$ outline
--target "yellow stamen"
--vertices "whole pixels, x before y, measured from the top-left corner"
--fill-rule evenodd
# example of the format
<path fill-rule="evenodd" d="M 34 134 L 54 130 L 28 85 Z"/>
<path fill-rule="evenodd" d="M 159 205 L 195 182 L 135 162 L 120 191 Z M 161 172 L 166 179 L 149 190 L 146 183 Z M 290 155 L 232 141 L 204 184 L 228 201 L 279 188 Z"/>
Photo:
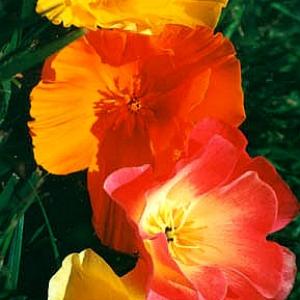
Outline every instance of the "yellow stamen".
<path fill-rule="evenodd" d="M 190 215 L 194 206 L 192 202 L 179 203 L 170 199 L 165 199 L 160 203 L 148 212 L 147 216 L 143 219 L 142 224 L 143 228 L 150 234 L 156 234 L 162 232 L 165 234 L 168 243 L 170 254 L 176 259 L 182 263 L 187 264 L 196 264 L 198 255 L 194 251 L 198 253 L 204 252 L 200 249 L 204 246 L 201 242 L 201 230 L 207 227 L 203 226 L 199 226 L 196 222 L 196 220 L 191 220 Z"/>
<path fill-rule="evenodd" d="M 142 107 L 142 105 L 140 101 L 134 98 L 130 103 L 129 101 L 129 107 L 130 111 L 134 112 L 138 112 Z"/>

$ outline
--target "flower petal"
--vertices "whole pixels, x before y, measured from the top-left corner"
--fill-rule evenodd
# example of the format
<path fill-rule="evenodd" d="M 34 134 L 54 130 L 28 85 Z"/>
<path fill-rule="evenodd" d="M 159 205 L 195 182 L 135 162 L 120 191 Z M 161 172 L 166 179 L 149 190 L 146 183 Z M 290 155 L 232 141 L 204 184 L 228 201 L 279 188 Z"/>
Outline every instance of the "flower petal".
<path fill-rule="evenodd" d="M 262 180 L 270 185 L 274 190 L 276 194 L 278 202 L 278 213 L 276 222 L 273 227 L 272 231 L 277 231 L 281 229 L 291 222 L 294 217 L 299 213 L 300 205 L 288 185 L 287 185 L 276 171 L 276 170 L 265 158 L 261 157 L 256 157 L 249 162 L 244 168 L 247 170 L 252 170 L 257 172 Z"/>
<path fill-rule="evenodd" d="M 99 59 L 91 47 L 90 48 L 84 39 L 80 39 L 65 48 L 53 57 L 49 58 L 44 67 L 42 76 L 42 80 L 33 90 L 31 94 L 31 108 L 30 113 L 34 120 L 29 122 L 29 127 L 31 131 L 33 142 L 36 162 L 52 173 L 59 174 L 65 174 L 84 169 L 91 165 L 96 152 L 97 145 L 97 141 L 91 132 L 91 128 L 96 120 L 93 109 L 94 104 L 97 100 L 99 96 L 97 90 L 97 77 L 93 68 L 85 68 L 84 66 L 90 65 L 99 66 Z"/>
<path fill-rule="evenodd" d="M 146 249 L 143 241 L 139 233 L 138 225 L 131 221 L 130 223 L 134 232 L 136 240 L 135 240 L 138 251 L 138 260 L 136 265 L 134 269 L 122 277 L 122 281 L 126 286 L 130 294 L 138 299 L 145 299 L 145 294 L 148 294 L 150 285 L 151 285 L 151 281 L 153 276 L 153 264 L 152 259 Z"/>
<path fill-rule="evenodd" d="M 90 31 L 86 34 L 86 38 L 96 51 L 101 59 L 103 63 L 108 64 L 114 66 L 118 66 L 122 64 L 129 63 L 135 60 L 139 57 L 144 57 L 152 55 L 157 52 L 164 52 L 160 49 L 154 49 L 149 36 L 145 35 L 137 34 L 124 31 L 120 30 L 97 30 L 95 31 Z"/>
<path fill-rule="evenodd" d="M 167 184 L 170 188 L 168 192 L 168 197 L 171 199 L 178 199 L 184 195 L 188 190 L 193 191 L 194 196 L 202 194 L 223 183 L 225 183 L 231 174 L 239 157 L 239 151 L 229 142 L 220 136 L 216 135 L 209 141 L 207 146 L 203 149 L 203 153 L 193 160 L 181 168 L 173 179 Z"/>
<path fill-rule="evenodd" d="M 153 278 L 151 284 L 151 289 L 156 293 L 171 300 L 189 299 L 194 300 L 198 299 L 197 294 L 192 284 L 185 276 L 180 269 L 175 261 L 170 255 L 165 235 L 164 234 L 160 234 L 151 240 L 144 241 L 146 248 L 151 256 L 153 263 L 154 267 L 154 271 Z"/>
<path fill-rule="evenodd" d="M 202 297 L 201 299 L 210 300 L 224 300 L 227 292 L 227 278 L 221 270 L 216 267 L 201 266 L 199 267 L 191 266 L 193 267 L 181 265 L 184 272 L 197 288 Z"/>
<path fill-rule="evenodd" d="M 204 148 L 214 135 L 219 135 L 232 143 L 236 147 L 241 150 L 245 149 L 247 145 L 247 140 L 240 130 L 230 125 L 213 118 L 205 118 L 197 123 L 193 128 L 189 136 L 188 145 L 188 156 L 192 156 L 196 153 L 200 151 Z"/>
<path fill-rule="evenodd" d="M 123 300 L 142 299 L 129 294 L 127 289 L 120 278 L 115 274 L 102 258 L 97 255 L 93 251 L 88 249 L 78 254 L 71 254 L 64 259 L 62 267 L 59 270 L 51 279 L 49 285 L 48 300 L 81 300 L 83 299 L 96 300 L 100 298 L 110 300 L 118 299 Z"/>
<path fill-rule="evenodd" d="M 111 198 L 118 202 L 119 205 L 123 207 L 128 217 L 137 223 L 140 217 L 145 205 L 145 196 L 144 198 L 145 191 L 151 187 L 151 182 L 153 182 L 153 176 L 152 171 L 149 165 L 143 165 L 145 166 L 119 169 L 108 176 L 104 183 L 104 188 L 105 190 Z"/>
<path fill-rule="evenodd" d="M 243 100 L 243 93 L 241 85 L 241 70 L 239 61 L 233 57 L 216 68 L 212 70 L 209 86 L 206 95 L 200 106 L 193 111 L 194 117 L 197 119 L 208 116 L 218 118 L 227 123 L 237 126 L 241 124 L 245 118 L 245 114 Z"/>
<path fill-rule="evenodd" d="M 228 280 L 228 285 L 229 283 L 227 294 L 225 299 L 228 300 L 242 300 L 246 299 L 257 300 L 266 300 L 271 298 L 267 297 L 265 297 L 261 295 L 245 277 L 238 273 L 232 270 L 227 270 L 226 273 Z"/>
<path fill-rule="evenodd" d="M 281 247 L 283 254 L 284 263 L 282 273 L 282 280 L 281 282 L 279 291 L 274 300 L 283 300 L 287 298 L 291 291 L 293 287 L 297 271 L 296 262 L 296 258 L 294 254 L 289 249 L 282 247 Z"/>
<path fill-rule="evenodd" d="M 89 172 L 88 177 L 88 187 L 93 210 L 93 222 L 97 233 L 103 244 L 108 245 L 120 251 L 127 252 L 136 252 L 135 236 L 132 233 L 132 229 L 122 208 L 106 194 L 103 188 L 104 181 L 109 174 L 119 168 L 130 166 L 137 166 L 142 164 L 151 162 L 152 156 L 147 142 L 148 140 L 143 129 L 136 127 L 134 131 L 129 135 L 123 126 L 115 130 L 107 130 L 98 151 L 97 159 L 97 163 L 100 167 L 99 172 Z"/>
<path fill-rule="evenodd" d="M 206 264 L 209 262 L 215 264 L 224 269 L 231 269 L 236 270 L 248 278 L 258 291 L 266 297 L 274 297 L 278 291 L 280 282 L 283 263 L 283 259 L 281 249 L 277 244 L 269 242 L 265 240 L 266 235 L 270 232 L 276 218 L 277 210 L 277 203 L 275 194 L 271 188 L 266 184 L 262 182 L 256 174 L 252 172 L 248 172 L 227 186 L 221 188 L 199 199 L 197 206 L 193 208 L 191 218 L 197 220 L 198 227 L 203 227 L 203 237 L 201 235 L 202 253 L 199 257 L 200 261 Z M 268 270 L 267 274 L 264 270 Z"/>
<path fill-rule="evenodd" d="M 206 25 L 211 27 L 215 27 L 219 18 L 222 8 L 227 5 L 227 0 L 218 0 L 196 1 L 186 0 L 182 1 L 178 0 L 152 0 L 151 2 L 144 0 L 111 0 L 107 1 L 85 0 L 74 1 L 74 0 L 65 1 L 61 0 L 39 0 L 37 3 L 36 11 L 44 15 L 55 24 L 63 23 L 64 26 L 74 25 L 80 27 L 86 27 L 94 29 L 98 26 L 105 28 L 121 28 L 129 30 L 140 31 L 150 28 L 158 31 L 164 24 L 169 23 L 183 24 L 191 26 L 199 25 Z"/>

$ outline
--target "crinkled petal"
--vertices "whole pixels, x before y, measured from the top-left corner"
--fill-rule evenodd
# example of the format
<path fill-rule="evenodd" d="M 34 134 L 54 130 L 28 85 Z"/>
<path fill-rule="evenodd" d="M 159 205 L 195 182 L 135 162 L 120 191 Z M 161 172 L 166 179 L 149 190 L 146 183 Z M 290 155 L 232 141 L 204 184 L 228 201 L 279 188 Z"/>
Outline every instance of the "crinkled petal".
<path fill-rule="evenodd" d="M 55 24 L 63 23 L 64 27 L 72 25 L 94 29 L 98 26 L 106 28 L 122 28 L 127 30 L 144 32 L 147 33 L 160 30 L 163 25 L 169 23 L 182 24 L 187 26 L 206 25 L 211 27 L 215 27 L 221 13 L 222 8 L 227 5 L 227 0 L 208 0 L 204 1 L 182 0 L 154 0 L 150 1 L 144 0 L 111 0 L 107 1 L 85 0 L 38 0 L 36 10 L 37 12 L 44 15 Z M 150 29 L 150 31 L 145 30 Z"/>
<path fill-rule="evenodd" d="M 62 50 L 54 56 L 48 59 L 43 70 L 42 80 L 33 90 L 31 94 L 31 107 L 30 114 L 34 120 L 29 122 L 29 127 L 31 131 L 33 141 L 35 158 L 38 164 L 45 168 L 49 172 L 57 174 L 66 174 L 87 168 L 91 166 L 96 153 L 97 145 L 97 141 L 91 131 L 92 127 L 96 120 L 93 107 L 99 96 L 97 91 L 98 79 L 97 72 L 95 69 L 99 68 L 100 63 L 99 58 L 91 47 L 90 48 L 85 39 L 80 39 Z M 96 68 L 87 68 L 88 65 L 92 65 Z"/>

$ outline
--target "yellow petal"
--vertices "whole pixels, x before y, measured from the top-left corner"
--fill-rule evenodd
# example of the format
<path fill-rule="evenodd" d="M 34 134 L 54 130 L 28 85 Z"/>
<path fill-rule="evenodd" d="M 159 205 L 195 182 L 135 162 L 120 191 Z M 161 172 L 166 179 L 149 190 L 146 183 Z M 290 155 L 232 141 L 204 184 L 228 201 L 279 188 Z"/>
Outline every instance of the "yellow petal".
<path fill-rule="evenodd" d="M 64 259 L 62 266 L 54 276 L 50 279 L 48 294 L 48 300 L 129 300 L 133 300 L 138 298 L 130 296 L 125 285 L 124 285 L 122 281 L 107 264 L 104 260 L 91 250 L 87 249 L 78 254 L 78 253 L 71 254 Z"/>
<path fill-rule="evenodd" d="M 80 27 L 95 28 L 98 26 L 108 28 L 124 28 L 122 29 L 144 32 L 149 29 L 158 30 L 165 24 L 180 24 L 188 26 L 205 25 L 214 28 L 216 25 L 222 9 L 226 6 L 228 0 L 133 0 L 38 0 L 36 10 L 40 14 L 44 15 L 55 24 L 63 23 L 66 26 L 74 25 Z"/>

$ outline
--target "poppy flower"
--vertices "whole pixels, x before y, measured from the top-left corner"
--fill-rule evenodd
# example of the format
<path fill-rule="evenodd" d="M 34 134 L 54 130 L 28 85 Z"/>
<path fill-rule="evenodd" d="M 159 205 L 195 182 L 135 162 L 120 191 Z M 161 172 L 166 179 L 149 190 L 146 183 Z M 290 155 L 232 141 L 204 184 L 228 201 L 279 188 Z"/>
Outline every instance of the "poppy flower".
<path fill-rule="evenodd" d="M 61 267 L 50 280 L 48 292 L 48 300 L 85 300 L 83 299 L 94 300 L 102 299 L 109 300 L 138 300 L 145 299 L 145 291 L 141 288 L 142 278 L 138 281 L 131 281 L 130 277 L 130 273 L 122 277 L 118 277 L 104 260 L 93 251 L 90 248 L 79 253 L 73 253 L 67 256 L 64 260 Z"/>
<path fill-rule="evenodd" d="M 89 167 L 88 184 L 93 207 L 95 228 L 104 244 L 109 245 L 118 249 L 126 244 L 123 239 L 130 240 L 129 236 L 120 235 L 121 229 L 126 232 L 124 225 L 120 223 L 119 211 L 103 191 L 103 182 L 107 175 L 119 168 L 127 166 L 136 166 L 147 163 L 155 164 L 162 175 L 174 163 L 174 159 L 179 157 L 186 141 L 186 136 L 196 121 L 206 116 L 216 117 L 237 127 L 244 119 L 243 96 L 241 86 L 240 64 L 236 57 L 232 44 L 220 34 L 214 35 L 212 31 L 206 27 L 199 27 L 195 30 L 182 26 L 168 25 L 160 35 L 147 36 L 118 30 L 102 30 L 90 32 L 84 37 L 74 42 L 47 60 L 42 73 L 42 79 L 31 93 L 31 116 L 35 119 L 28 123 L 32 134 L 36 162 L 48 171 L 55 174 L 67 174 Z"/>
<path fill-rule="evenodd" d="M 123 168 L 111 174 L 105 182 L 105 189 L 114 200 L 123 208 L 135 231 L 139 233 L 139 240 L 143 240 L 146 251 L 150 254 L 154 268 L 148 299 L 198 299 L 213 300 L 249 299 L 253 300 L 272 299 L 276 300 L 285 299 L 292 288 L 296 270 L 294 256 L 289 250 L 265 238 L 272 232 L 286 225 L 299 211 L 299 207 L 293 194 L 268 162 L 262 158 L 251 158 L 245 153 L 246 140 L 237 129 L 211 119 L 206 119 L 195 126 L 190 138 L 185 157 L 178 162 L 170 178 L 162 181 L 156 178 L 148 165 L 131 168 Z M 141 248 L 140 260 L 143 260 L 144 249 Z"/>
<path fill-rule="evenodd" d="M 197 0 L 196 1 L 188 0 L 113 0 L 38 0 L 36 8 L 37 13 L 45 15 L 51 21 L 55 24 L 62 24 L 67 27 L 72 25 L 94 29 L 98 26 L 105 28 L 118 28 L 136 31 L 155 30 L 159 30 L 164 24 L 180 24 L 193 27 L 197 25 L 206 25 L 212 28 L 216 27 L 222 8 L 226 6 L 228 0 L 209 0 L 205 1 Z"/>

